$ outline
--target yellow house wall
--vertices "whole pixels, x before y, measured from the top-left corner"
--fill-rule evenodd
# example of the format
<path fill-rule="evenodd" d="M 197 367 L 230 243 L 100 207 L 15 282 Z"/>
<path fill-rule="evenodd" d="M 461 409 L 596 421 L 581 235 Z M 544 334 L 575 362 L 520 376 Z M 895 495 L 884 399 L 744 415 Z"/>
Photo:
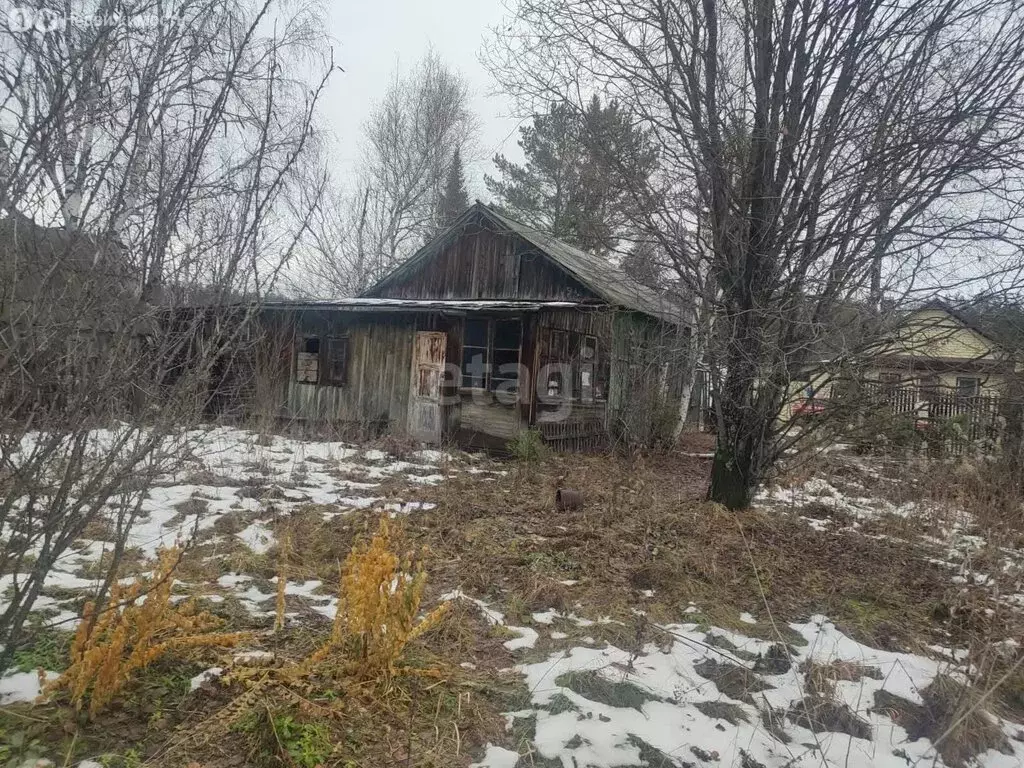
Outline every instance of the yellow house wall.
<path fill-rule="evenodd" d="M 974 360 L 999 360 L 996 350 L 982 335 L 964 325 L 955 318 L 940 310 L 932 309 L 912 313 L 898 330 L 894 340 L 881 346 L 878 354 L 905 355 L 914 357 Z"/>
<path fill-rule="evenodd" d="M 954 317 L 939 309 L 927 309 L 912 313 L 897 332 L 894 340 L 880 346 L 875 355 L 897 355 L 905 359 L 890 365 L 869 366 L 863 373 L 866 380 L 879 381 L 883 372 L 901 373 L 901 387 L 919 387 L 923 376 L 937 376 L 942 393 L 955 393 L 958 377 L 971 377 L 980 379 L 979 395 L 1000 395 L 1004 390 L 1007 378 L 1002 374 L 990 374 L 971 371 L 966 363 L 974 361 L 997 361 L 1002 359 L 999 353 L 985 337 L 964 325 Z M 787 419 L 793 415 L 794 407 L 805 399 L 805 390 L 808 383 L 814 385 L 815 399 L 828 399 L 831 395 L 832 385 L 824 372 L 810 374 L 810 381 L 795 381 L 791 383 L 787 402 L 780 417 Z M 955 359 L 965 360 L 965 370 L 935 373 L 925 370 L 914 370 L 914 360 L 926 361 L 930 359 L 942 359 L 949 365 L 955 365 Z"/>
<path fill-rule="evenodd" d="M 901 373 L 901 387 L 916 387 L 921 385 L 922 378 L 931 375 L 938 377 L 940 388 L 946 393 L 952 393 L 956 391 L 957 379 L 961 377 L 979 378 L 980 382 L 979 395 L 997 395 L 1003 392 L 1006 382 L 1006 377 L 1002 374 L 993 374 L 973 372 L 967 370 L 956 372 L 931 373 L 926 371 L 909 371 L 905 368 L 883 367 L 866 369 L 864 377 L 867 381 L 880 381 L 882 373 Z"/>
<path fill-rule="evenodd" d="M 962 377 L 971 377 L 980 379 L 979 396 L 995 396 L 1003 394 L 1007 379 L 1003 374 L 987 374 L 964 371 L 958 372 L 933 374 L 939 379 L 940 394 L 954 394 L 957 389 L 957 378 Z M 809 382 L 814 386 L 814 398 L 824 400 L 831 398 L 833 385 L 824 374 L 813 374 L 810 381 L 797 381 L 790 384 L 789 395 L 780 417 L 787 420 L 793 417 L 795 407 L 806 399 L 806 387 Z M 869 368 L 864 373 L 864 379 L 870 381 L 879 381 L 883 372 L 901 373 L 902 378 L 899 386 L 908 388 L 921 386 L 923 376 L 928 376 L 929 372 L 910 373 L 906 369 L 886 368 Z"/>

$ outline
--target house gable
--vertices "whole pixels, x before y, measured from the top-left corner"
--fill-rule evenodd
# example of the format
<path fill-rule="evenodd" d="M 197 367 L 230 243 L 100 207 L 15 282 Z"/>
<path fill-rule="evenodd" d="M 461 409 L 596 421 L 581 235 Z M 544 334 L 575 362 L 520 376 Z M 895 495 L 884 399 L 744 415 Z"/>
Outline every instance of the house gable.
<path fill-rule="evenodd" d="M 927 306 L 910 313 L 898 328 L 892 341 L 886 343 L 880 351 L 883 355 L 947 361 L 998 361 L 1004 359 L 1004 355 L 993 341 L 948 310 L 939 306 Z"/>
<path fill-rule="evenodd" d="M 415 255 L 362 295 L 369 297 L 414 299 L 515 300 L 568 301 L 594 303 L 608 303 L 553 261 L 539 248 L 488 215 L 482 206 L 474 206 L 451 227 L 428 244 Z"/>

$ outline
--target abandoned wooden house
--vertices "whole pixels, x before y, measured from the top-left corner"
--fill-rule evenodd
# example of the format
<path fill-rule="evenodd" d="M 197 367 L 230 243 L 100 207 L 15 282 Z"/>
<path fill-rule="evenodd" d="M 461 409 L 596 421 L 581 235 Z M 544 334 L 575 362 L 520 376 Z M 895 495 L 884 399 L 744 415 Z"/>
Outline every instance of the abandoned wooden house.
<path fill-rule="evenodd" d="M 273 302 L 263 308 L 263 323 L 273 344 L 270 397 L 278 418 L 329 422 L 397 432 L 425 442 L 451 442 L 470 447 L 502 448 L 523 430 L 538 429 L 546 441 L 570 450 L 597 447 L 612 439 L 646 443 L 671 430 L 678 416 L 689 330 L 681 308 L 634 281 L 607 262 L 511 220 L 478 202 L 441 234 L 359 297 L 330 301 Z"/>

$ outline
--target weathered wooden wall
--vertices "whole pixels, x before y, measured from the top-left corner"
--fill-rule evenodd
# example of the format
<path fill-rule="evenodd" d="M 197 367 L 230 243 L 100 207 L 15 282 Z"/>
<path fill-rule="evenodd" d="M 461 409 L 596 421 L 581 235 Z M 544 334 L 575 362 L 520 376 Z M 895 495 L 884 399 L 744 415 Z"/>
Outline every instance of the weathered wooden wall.
<path fill-rule="evenodd" d="M 288 367 L 281 414 L 282 418 L 347 423 L 365 427 L 378 424 L 402 433 L 407 425 L 412 363 L 413 339 L 416 323 L 414 315 L 385 315 L 373 313 L 332 312 L 319 310 L 302 310 L 276 316 L 270 322 L 292 331 L 291 341 L 284 353 Z M 304 336 L 343 336 L 348 336 L 348 381 L 344 386 L 304 383 L 295 380 L 294 366 L 296 347 Z"/>
<path fill-rule="evenodd" d="M 545 402 L 544 382 L 537 382 L 537 374 L 547 356 L 546 344 L 549 330 L 561 330 L 595 337 L 597 341 L 596 363 L 608 359 L 611 353 L 613 312 L 609 308 L 589 310 L 555 308 L 539 312 L 533 319 L 534 341 L 530 363 L 532 383 L 542 390 L 535 395 L 532 405 L 532 420 L 548 443 L 560 450 L 586 450 L 604 447 L 607 442 L 607 399 L 601 399 L 591 403 L 571 402 L 565 411 L 559 402 Z"/>
<path fill-rule="evenodd" d="M 609 438 L 647 444 L 672 427 L 682 382 L 685 339 L 678 330 L 636 313 L 604 309 L 553 308 L 520 315 L 523 328 L 520 362 L 526 368 L 516 396 L 462 387 L 461 374 L 443 379 L 442 438 L 472 447 L 502 448 L 521 431 L 535 426 L 552 446 L 566 450 L 596 449 L 607 445 Z M 356 425 L 364 429 L 385 428 L 402 434 L 407 430 L 414 340 L 416 331 L 444 331 L 447 335 L 445 360 L 461 370 L 465 317 L 457 313 L 429 312 L 403 314 L 307 310 L 274 313 L 268 325 L 274 338 L 285 340 L 279 353 L 280 417 Z M 563 398 L 547 399 L 546 382 L 536 381 L 543 364 L 550 357 L 546 348 L 552 329 L 596 338 L 595 367 L 608 367 L 604 375 L 595 369 L 593 385 L 603 384 L 601 395 L 589 403 L 573 397 L 572 384 L 563 381 Z M 295 353 L 304 336 L 328 337 L 346 335 L 349 340 L 348 382 L 342 386 L 302 383 L 295 380 Z"/>
<path fill-rule="evenodd" d="M 676 422 L 686 367 L 687 340 L 683 329 L 667 325 L 635 312 L 619 312 L 614 316 L 608 420 L 609 432 L 616 438 L 632 444 L 648 445 L 670 435 Z"/>
<path fill-rule="evenodd" d="M 527 242 L 510 233 L 498 233 L 480 224 L 471 225 L 459 236 L 451 236 L 440 246 L 436 255 L 395 276 L 371 295 L 392 298 L 447 299 L 551 300 L 584 301 L 598 299 L 594 294 L 555 266 Z"/>
<path fill-rule="evenodd" d="M 503 447 L 503 443 L 513 439 L 524 426 L 521 420 L 517 406 L 501 403 L 493 393 L 478 390 L 462 395 L 457 433 L 460 441 L 472 446 L 489 447 Z"/>

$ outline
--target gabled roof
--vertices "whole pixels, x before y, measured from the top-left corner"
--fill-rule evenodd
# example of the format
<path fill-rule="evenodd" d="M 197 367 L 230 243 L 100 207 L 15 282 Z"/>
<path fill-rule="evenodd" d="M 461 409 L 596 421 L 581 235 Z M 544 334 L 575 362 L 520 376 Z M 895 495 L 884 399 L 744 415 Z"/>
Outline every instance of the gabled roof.
<path fill-rule="evenodd" d="M 978 320 L 946 301 L 939 299 L 932 299 L 920 307 L 909 311 L 908 315 L 921 311 L 934 310 L 943 312 L 959 323 L 965 328 L 975 333 L 985 341 L 993 346 L 993 351 L 1001 351 L 1004 346 L 1004 342 L 994 337 L 992 333 L 982 327 Z"/>
<path fill-rule="evenodd" d="M 403 276 L 412 272 L 435 254 L 441 244 L 476 216 L 481 215 L 497 227 L 515 234 L 533 246 L 547 258 L 589 290 L 609 304 L 633 310 L 676 325 L 688 324 L 689 318 L 683 307 L 636 281 L 605 259 L 588 253 L 499 213 L 477 200 L 451 226 L 428 243 L 409 259 L 402 263 L 361 295 L 370 296 Z"/>
<path fill-rule="evenodd" d="M 975 334 L 991 347 L 993 355 L 1004 353 L 1010 348 L 974 318 L 959 308 L 941 299 L 933 299 L 919 305 L 901 308 L 890 307 L 880 313 L 866 303 L 850 302 L 838 302 L 829 309 L 829 316 L 811 343 L 810 362 L 828 362 L 851 355 L 863 357 L 882 354 L 881 350 L 898 338 L 899 333 L 916 314 L 929 311 L 940 312 L 951 320 L 958 330 L 962 329 Z M 926 357 L 922 352 L 911 350 L 897 351 L 888 349 L 887 356 Z"/>
<path fill-rule="evenodd" d="M 587 307 L 581 302 L 550 300 L 506 300 L 420 299 L 357 297 L 332 300 L 266 300 L 260 306 L 265 309 L 290 310 L 324 310 L 358 312 L 400 312 L 405 311 L 418 312 L 436 310 L 444 310 L 462 314 L 476 312 L 535 312 L 544 309 Z"/>

